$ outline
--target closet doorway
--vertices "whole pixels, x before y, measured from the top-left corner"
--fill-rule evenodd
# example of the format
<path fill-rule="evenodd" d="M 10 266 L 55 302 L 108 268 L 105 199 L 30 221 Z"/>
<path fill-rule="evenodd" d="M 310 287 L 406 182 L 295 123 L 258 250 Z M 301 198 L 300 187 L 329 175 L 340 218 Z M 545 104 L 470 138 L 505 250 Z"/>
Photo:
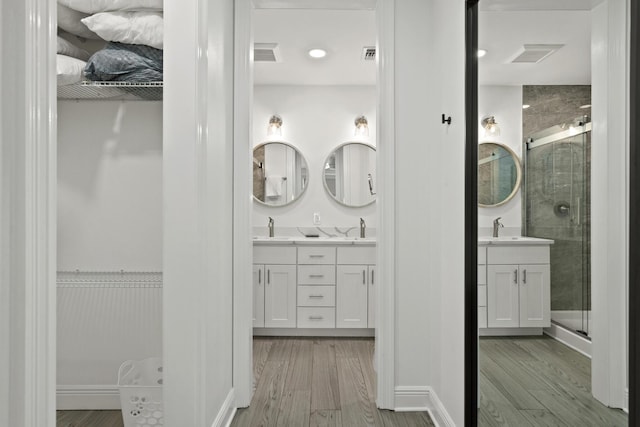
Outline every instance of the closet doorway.
<path fill-rule="evenodd" d="M 335 234 L 350 229 L 347 236 L 357 236 L 361 217 L 365 217 L 368 236 L 381 235 L 380 210 L 387 208 L 378 201 L 363 207 L 348 207 L 329 196 L 327 183 L 323 183 L 323 168 L 330 153 L 338 146 L 354 140 L 354 120 L 362 114 L 369 118 L 369 140 L 365 143 L 374 147 L 384 131 L 386 136 L 393 125 L 389 116 L 392 106 L 381 111 L 375 106 L 391 104 L 379 102 L 389 96 L 390 89 L 377 86 L 376 75 L 383 76 L 379 59 L 375 58 L 381 37 L 376 33 L 381 21 L 390 24 L 376 12 L 376 1 L 331 2 L 320 5 L 307 2 L 301 7 L 297 2 L 243 1 L 236 2 L 236 28 L 246 29 L 236 33 L 236 63 L 243 66 L 236 68 L 235 177 L 246 176 L 246 180 L 236 179 L 235 194 L 236 212 L 249 212 L 234 218 L 234 236 L 237 243 L 234 255 L 234 266 L 236 281 L 234 293 L 234 383 L 239 407 L 249 406 L 253 392 L 252 337 L 253 294 L 250 276 L 252 258 L 248 256 L 255 236 L 268 236 L 268 217 L 273 217 L 276 237 L 291 233 L 302 238 L 301 232 L 313 230 L 317 233 Z M 307 161 L 309 187 L 300 199 L 284 207 L 270 207 L 245 197 L 252 192 L 251 169 L 246 160 L 256 145 L 267 140 L 267 127 L 271 115 L 278 115 L 282 121 L 282 139 L 299 150 Z M 389 408 L 393 407 L 393 340 L 379 328 L 378 318 L 389 319 L 391 309 L 387 307 L 376 314 L 376 337 L 377 407 Z M 304 136 L 326 132 L 329 127 L 336 136 L 311 146 Z M 307 52 L 314 47 L 323 47 L 326 51 L 326 58 L 311 58 Z M 324 21 L 322 32 L 307 40 L 301 35 L 314 33 L 306 30 Z M 391 149 L 392 139 L 388 138 L 386 147 L 376 146 L 379 166 L 384 152 Z M 380 293 L 392 291 L 376 289 L 374 314 L 380 306 Z M 258 61 L 258 48 L 267 50 L 269 59 Z M 375 274 L 379 283 L 390 270 L 385 267 Z M 314 117 L 304 126 L 298 113 Z M 376 178 L 372 175 L 371 185 L 384 194 Z M 289 100 L 289 104 L 276 105 L 268 100 Z M 384 349 L 377 347 L 381 337 L 387 338 Z M 288 65 L 296 65 L 305 71 L 287 70 Z M 393 329 L 392 322 L 386 321 L 383 330 Z M 351 57 L 351 65 L 339 61 L 345 57 Z M 357 99 L 369 100 L 357 108 Z M 287 135 L 297 135 L 295 141 L 287 139 Z M 380 116 L 385 116 L 386 124 L 380 124 Z M 379 390 L 392 390 L 385 396 Z M 391 355 L 382 360 L 381 353 Z M 379 259 L 382 248 L 376 250 Z M 336 101 L 330 101 L 332 92 Z"/>

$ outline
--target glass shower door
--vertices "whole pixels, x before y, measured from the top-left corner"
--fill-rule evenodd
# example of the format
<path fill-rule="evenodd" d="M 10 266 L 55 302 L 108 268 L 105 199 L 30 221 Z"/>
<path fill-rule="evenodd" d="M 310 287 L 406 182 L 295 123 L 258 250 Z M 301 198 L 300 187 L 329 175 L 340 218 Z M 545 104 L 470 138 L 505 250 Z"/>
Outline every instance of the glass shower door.
<path fill-rule="evenodd" d="M 590 334 L 591 293 L 590 270 L 590 123 L 577 122 L 573 125 L 557 126 L 530 136 L 525 144 L 525 174 L 524 235 L 552 239 L 554 243 L 551 247 L 551 321 L 586 336 Z"/>

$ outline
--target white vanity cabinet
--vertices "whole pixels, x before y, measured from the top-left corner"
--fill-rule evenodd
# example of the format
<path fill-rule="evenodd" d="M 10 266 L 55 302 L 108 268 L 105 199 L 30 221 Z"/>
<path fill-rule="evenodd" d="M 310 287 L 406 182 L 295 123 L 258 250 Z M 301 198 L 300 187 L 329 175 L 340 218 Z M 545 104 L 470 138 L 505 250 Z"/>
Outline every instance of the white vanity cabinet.
<path fill-rule="evenodd" d="M 550 326 L 550 269 L 549 246 L 545 245 L 526 246 L 490 245 L 487 249 L 487 294 L 487 328 L 540 328 Z"/>
<path fill-rule="evenodd" d="M 478 315 L 478 328 L 486 328 L 488 323 L 487 318 L 487 269 L 486 262 L 487 246 L 478 246 L 477 253 L 477 287 L 478 309 L 477 307 Z"/>
<path fill-rule="evenodd" d="M 372 288 L 375 283 L 375 247 L 337 247 L 336 314 L 336 328 L 374 328 L 373 308 L 376 302 L 372 299 L 375 294 Z"/>
<path fill-rule="evenodd" d="M 253 252 L 254 258 L 254 265 L 253 269 L 254 277 L 254 326 L 270 328 L 296 328 L 296 308 L 297 304 L 296 297 L 297 293 L 296 270 L 296 247 L 264 246 L 254 246 Z"/>

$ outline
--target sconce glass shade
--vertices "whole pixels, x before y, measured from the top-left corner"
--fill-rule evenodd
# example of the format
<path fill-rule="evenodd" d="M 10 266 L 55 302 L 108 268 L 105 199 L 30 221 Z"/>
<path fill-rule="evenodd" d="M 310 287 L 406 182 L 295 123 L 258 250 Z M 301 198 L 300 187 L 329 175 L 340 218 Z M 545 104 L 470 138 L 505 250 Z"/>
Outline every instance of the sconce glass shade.
<path fill-rule="evenodd" d="M 269 121 L 267 132 L 267 136 L 272 138 L 275 137 L 280 137 L 282 136 L 281 127 L 283 122 L 280 116 L 276 115 L 272 115 Z"/>
<path fill-rule="evenodd" d="M 354 122 L 355 126 L 355 130 L 354 135 L 357 137 L 361 137 L 361 138 L 370 136 L 369 135 L 368 122 L 365 116 L 363 115 L 356 117 L 356 118 Z"/>
<path fill-rule="evenodd" d="M 498 124 L 495 120 L 495 116 L 484 116 L 481 121 L 481 125 L 484 130 L 484 136 L 487 138 L 496 137 L 500 135 L 500 128 Z"/>

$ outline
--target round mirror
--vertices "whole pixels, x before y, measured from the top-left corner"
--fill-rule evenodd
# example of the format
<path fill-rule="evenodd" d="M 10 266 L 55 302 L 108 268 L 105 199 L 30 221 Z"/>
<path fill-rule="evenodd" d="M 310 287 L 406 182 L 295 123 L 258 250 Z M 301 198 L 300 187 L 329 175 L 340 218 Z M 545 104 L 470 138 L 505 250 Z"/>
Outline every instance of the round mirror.
<path fill-rule="evenodd" d="M 515 152 L 505 145 L 496 143 L 480 143 L 478 150 L 478 203 L 480 207 L 492 207 L 502 205 L 514 197 L 520 187 L 522 171 L 519 160 Z"/>
<path fill-rule="evenodd" d="M 307 187 L 308 183 L 308 168 L 306 160 L 296 148 L 289 144 L 282 142 L 267 142 L 256 146 L 253 151 L 253 196 L 257 201 L 270 206 L 282 206 L 292 203 L 300 197 Z"/>
<path fill-rule="evenodd" d="M 323 178 L 325 189 L 337 202 L 350 207 L 360 207 L 368 205 L 374 202 L 376 198 L 376 149 L 368 144 L 353 142 L 348 142 L 336 148 L 327 158 L 324 165 Z"/>

